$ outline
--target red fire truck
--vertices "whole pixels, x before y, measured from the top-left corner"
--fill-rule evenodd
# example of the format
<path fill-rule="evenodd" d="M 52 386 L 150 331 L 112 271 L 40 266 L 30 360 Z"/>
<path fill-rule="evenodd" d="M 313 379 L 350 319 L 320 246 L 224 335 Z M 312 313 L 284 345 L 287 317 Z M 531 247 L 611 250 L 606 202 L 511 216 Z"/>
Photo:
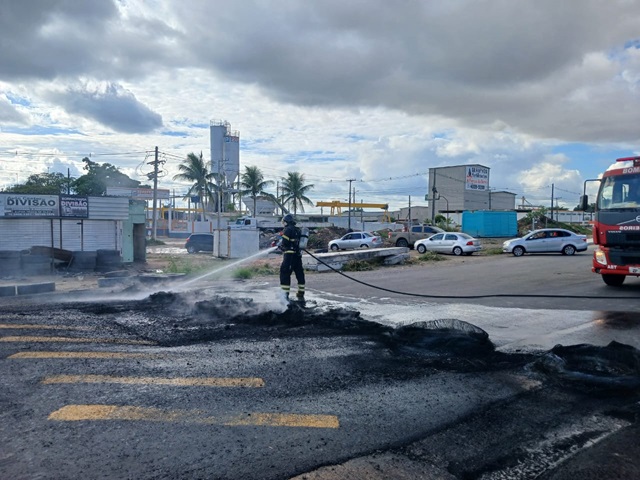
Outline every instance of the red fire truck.
<path fill-rule="evenodd" d="M 593 241 L 596 246 L 594 253 L 592 271 L 601 275 L 604 282 L 610 286 L 621 286 L 628 275 L 640 276 L 640 157 L 628 157 L 619 159 L 606 170 L 602 177 L 596 201 L 593 229 Z M 589 204 L 586 195 L 582 197 L 583 210 Z"/>

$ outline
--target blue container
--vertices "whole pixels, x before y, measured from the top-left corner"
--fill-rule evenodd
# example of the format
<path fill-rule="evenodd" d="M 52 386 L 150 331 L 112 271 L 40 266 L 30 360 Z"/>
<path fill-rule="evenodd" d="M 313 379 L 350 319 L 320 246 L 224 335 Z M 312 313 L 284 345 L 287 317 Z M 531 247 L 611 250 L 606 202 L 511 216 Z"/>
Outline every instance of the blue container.
<path fill-rule="evenodd" d="M 464 211 L 462 214 L 462 232 L 466 233 L 474 237 L 517 237 L 517 216 L 515 211 L 482 211 Z"/>

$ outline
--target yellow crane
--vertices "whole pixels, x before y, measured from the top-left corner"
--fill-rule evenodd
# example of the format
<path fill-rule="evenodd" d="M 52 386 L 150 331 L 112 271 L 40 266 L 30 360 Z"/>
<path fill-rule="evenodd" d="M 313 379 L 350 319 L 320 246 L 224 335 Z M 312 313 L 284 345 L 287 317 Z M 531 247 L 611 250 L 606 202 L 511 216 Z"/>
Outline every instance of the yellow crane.
<path fill-rule="evenodd" d="M 355 202 L 350 204 L 346 202 L 338 201 L 320 201 L 316 203 L 316 207 L 330 207 L 330 215 L 334 215 L 337 211 L 338 216 L 342 214 L 341 210 L 342 207 L 361 208 L 380 208 L 384 210 L 384 216 L 387 221 L 390 221 L 390 217 L 388 213 L 388 204 L 368 203 L 357 203 Z"/>

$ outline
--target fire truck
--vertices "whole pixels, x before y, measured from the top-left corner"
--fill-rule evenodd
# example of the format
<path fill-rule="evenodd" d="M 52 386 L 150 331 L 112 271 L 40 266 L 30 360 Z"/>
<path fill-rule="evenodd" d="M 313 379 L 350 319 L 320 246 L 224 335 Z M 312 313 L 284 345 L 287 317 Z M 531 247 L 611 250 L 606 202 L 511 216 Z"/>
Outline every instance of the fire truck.
<path fill-rule="evenodd" d="M 601 179 L 596 201 L 593 228 L 593 242 L 596 246 L 593 258 L 592 271 L 601 275 L 604 282 L 610 286 L 621 286 L 628 275 L 640 276 L 640 157 L 627 157 L 619 159 L 606 170 Z M 588 199 L 585 194 L 581 200 L 583 211 L 588 205 Z"/>

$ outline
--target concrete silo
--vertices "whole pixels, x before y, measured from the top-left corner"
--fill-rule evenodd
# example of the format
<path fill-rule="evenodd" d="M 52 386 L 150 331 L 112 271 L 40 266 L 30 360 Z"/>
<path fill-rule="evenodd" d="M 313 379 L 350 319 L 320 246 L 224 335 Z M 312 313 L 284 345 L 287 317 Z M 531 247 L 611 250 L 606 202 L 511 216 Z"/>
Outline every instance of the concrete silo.
<path fill-rule="evenodd" d="M 211 173 L 220 174 L 224 177 L 224 187 L 229 190 L 236 183 L 239 173 L 239 132 L 231 130 L 229 122 L 224 121 L 210 121 L 211 171 Z"/>

